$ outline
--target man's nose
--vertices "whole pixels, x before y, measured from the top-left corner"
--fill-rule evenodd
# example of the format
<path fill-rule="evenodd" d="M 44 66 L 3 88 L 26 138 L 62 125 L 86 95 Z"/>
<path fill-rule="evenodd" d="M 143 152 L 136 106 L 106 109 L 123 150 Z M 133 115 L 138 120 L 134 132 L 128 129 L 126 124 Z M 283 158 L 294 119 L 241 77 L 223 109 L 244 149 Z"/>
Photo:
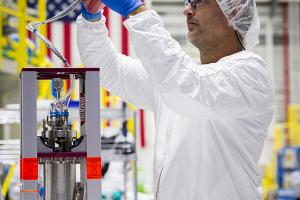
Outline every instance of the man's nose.
<path fill-rule="evenodd" d="M 183 14 L 187 16 L 194 15 L 194 11 L 191 5 L 192 4 L 188 4 L 184 7 L 183 12 Z"/>

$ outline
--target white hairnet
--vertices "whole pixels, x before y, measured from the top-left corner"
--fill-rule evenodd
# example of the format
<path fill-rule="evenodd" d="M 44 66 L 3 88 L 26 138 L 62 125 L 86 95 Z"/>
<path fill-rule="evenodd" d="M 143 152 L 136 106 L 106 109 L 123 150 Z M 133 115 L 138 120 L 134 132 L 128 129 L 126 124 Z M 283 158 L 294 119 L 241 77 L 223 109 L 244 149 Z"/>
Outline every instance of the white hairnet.
<path fill-rule="evenodd" d="M 235 30 L 240 34 L 242 41 L 243 45 L 246 49 L 250 49 L 257 45 L 259 42 L 259 37 L 260 23 L 257 11 L 256 4 L 255 0 L 216 0 L 220 7 L 223 12 L 227 18 L 229 22 L 229 23 L 233 28 Z"/>

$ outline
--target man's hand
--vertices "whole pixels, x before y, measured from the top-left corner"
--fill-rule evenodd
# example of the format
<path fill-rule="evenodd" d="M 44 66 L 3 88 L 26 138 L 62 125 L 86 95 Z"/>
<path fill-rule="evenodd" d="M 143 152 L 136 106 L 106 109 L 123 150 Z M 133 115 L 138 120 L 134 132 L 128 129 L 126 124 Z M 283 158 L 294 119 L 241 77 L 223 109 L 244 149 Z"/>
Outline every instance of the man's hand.
<path fill-rule="evenodd" d="M 110 8 L 121 15 L 125 17 L 126 17 L 135 10 L 139 8 L 141 6 L 145 4 L 140 0 L 102 0 L 103 3 Z"/>
<path fill-rule="evenodd" d="M 101 17 L 101 9 L 104 8 L 105 5 L 99 0 L 82 0 L 81 5 L 81 11 L 82 15 L 86 20 L 91 21 L 98 21 Z"/>
<path fill-rule="evenodd" d="M 97 13 L 102 7 L 103 9 L 105 5 L 99 0 L 82 0 L 82 2 L 85 6 L 88 12 L 92 13 L 90 14 L 94 14 Z"/>

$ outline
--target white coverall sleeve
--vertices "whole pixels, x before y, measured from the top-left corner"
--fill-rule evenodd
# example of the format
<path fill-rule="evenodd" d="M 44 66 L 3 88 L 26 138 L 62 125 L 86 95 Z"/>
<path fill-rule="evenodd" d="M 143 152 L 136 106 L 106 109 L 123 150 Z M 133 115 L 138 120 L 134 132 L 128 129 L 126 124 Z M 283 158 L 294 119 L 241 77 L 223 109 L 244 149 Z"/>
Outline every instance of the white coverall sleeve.
<path fill-rule="evenodd" d="M 111 93 L 120 97 L 138 108 L 144 108 L 153 111 L 155 104 L 155 89 L 145 70 L 140 61 L 118 53 L 108 35 L 108 31 L 105 25 L 105 17 L 103 16 L 101 20 L 97 22 L 90 22 L 86 20 L 80 15 L 77 19 L 77 39 L 80 56 L 85 67 L 100 67 L 100 84 L 111 92 Z"/>
<path fill-rule="evenodd" d="M 164 28 L 163 22 L 157 13 L 151 9 L 140 13 L 128 19 L 124 23 L 128 30 L 137 55 L 151 78 L 154 82 L 165 103 L 175 111 L 180 114 L 186 117 L 206 118 L 207 119 L 227 118 L 227 119 L 259 114 L 261 112 L 266 112 L 266 109 L 272 110 L 273 104 L 273 93 L 270 79 L 263 60 L 257 56 L 250 60 L 238 59 L 203 65 L 199 64 L 185 53 L 180 46 L 170 35 Z"/>

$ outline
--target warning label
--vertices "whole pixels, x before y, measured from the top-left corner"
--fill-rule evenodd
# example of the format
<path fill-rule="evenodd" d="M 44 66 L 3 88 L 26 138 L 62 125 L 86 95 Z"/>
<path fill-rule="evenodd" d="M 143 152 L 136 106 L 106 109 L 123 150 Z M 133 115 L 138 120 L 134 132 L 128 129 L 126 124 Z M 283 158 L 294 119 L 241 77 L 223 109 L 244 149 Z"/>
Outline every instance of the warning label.
<path fill-rule="evenodd" d="M 38 159 L 36 158 L 22 158 L 20 164 L 20 178 L 23 180 L 37 180 L 38 178 Z"/>
<path fill-rule="evenodd" d="M 80 114 L 80 119 L 81 127 L 84 123 L 85 125 L 85 106 L 86 108 L 85 101 L 85 97 L 84 93 L 81 93 L 80 96 L 80 103 L 79 101 L 80 105 L 80 110 L 79 108 L 80 112 L 79 110 Z"/>
<path fill-rule="evenodd" d="M 88 157 L 87 160 L 87 168 L 86 166 L 87 172 L 87 179 L 101 179 L 102 177 L 102 170 L 101 157 Z"/>

